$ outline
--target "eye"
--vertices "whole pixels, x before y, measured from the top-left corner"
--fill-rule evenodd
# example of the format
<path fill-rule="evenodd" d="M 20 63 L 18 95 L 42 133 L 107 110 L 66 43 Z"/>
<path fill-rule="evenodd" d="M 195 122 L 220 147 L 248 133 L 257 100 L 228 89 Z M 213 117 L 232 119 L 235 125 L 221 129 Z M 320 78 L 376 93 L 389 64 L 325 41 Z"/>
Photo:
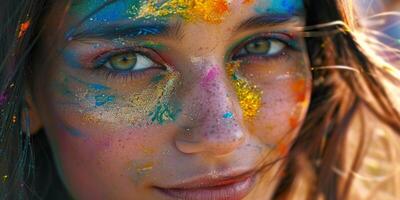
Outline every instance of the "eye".
<path fill-rule="evenodd" d="M 252 56 L 261 56 L 268 57 L 276 55 L 282 52 L 283 49 L 285 49 L 286 45 L 285 43 L 277 39 L 265 38 L 260 38 L 251 41 L 243 46 L 233 58 L 236 59 L 243 57 Z"/>
<path fill-rule="evenodd" d="M 145 70 L 156 65 L 156 63 L 154 62 L 146 56 L 143 55 L 138 53 L 132 52 L 126 52 L 111 56 L 108 60 L 104 65 L 106 68 L 119 72 L 124 72 L 141 71 Z"/>

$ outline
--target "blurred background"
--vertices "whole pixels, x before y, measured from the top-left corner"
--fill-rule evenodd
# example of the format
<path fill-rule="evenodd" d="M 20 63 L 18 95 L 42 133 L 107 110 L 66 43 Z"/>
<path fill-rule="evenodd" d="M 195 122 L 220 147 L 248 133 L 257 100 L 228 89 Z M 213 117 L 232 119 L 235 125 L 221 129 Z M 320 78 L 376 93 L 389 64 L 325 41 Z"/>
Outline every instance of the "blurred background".
<path fill-rule="evenodd" d="M 382 58 L 400 68 L 400 4 L 400 0 L 356 0 L 356 7 L 357 12 L 361 14 L 359 22 L 365 27 L 366 34 L 373 36 L 380 42 L 388 46 L 380 46 L 378 45 L 376 49 L 380 51 L 379 53 Z M 393 52 L 393 49 L 398 50 Z"/>

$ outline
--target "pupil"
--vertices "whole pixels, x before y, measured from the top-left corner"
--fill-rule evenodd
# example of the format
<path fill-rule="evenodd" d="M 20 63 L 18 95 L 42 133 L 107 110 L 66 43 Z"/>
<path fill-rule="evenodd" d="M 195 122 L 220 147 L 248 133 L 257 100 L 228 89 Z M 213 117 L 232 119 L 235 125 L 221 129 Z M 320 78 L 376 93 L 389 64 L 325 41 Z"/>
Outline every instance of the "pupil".
<path fill-rule="evenodd" d="M 270 44 L 267 41 L 263 40 L 259 40 L 251 43 L 247 46 L 247 51 L 251 53 L 255 53 L 259 54 L 266 53 L 269 49 Z"/>

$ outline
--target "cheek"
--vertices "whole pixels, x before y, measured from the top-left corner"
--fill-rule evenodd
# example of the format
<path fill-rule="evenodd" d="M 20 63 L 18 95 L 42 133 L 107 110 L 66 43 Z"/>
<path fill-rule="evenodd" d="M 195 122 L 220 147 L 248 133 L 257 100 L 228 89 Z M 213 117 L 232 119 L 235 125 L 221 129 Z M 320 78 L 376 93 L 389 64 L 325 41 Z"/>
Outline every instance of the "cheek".
<path fill-rule="evenodd" d="M 69 189 L 77 196 L 83 199 L 109 199 L 123 194 L 140 193 L 139 186 L 147 182 L 144 176 L 153 171 L 152 166 L 156 161 L 154 149 L 164 149 L 166 145 L 165 141 L 171 140 L 169 130 L 160 126 L 146 126 L 142 127 L 132 123 L 132 119 L 127 116 L 137 116 L 127 108 L 126 116 L 120 113 L 124 110 L 119 96 L 109 91 L 107 86 L 99 84 L 95 85 L 86 79 L 73 80 L 66 83 L 65 77 L 58 77 L 51 81 L 55 86 L 50 88 L 41 100 L 41 106 L 45 111 L 45 126 L 59 170 Z M 151 120 L 149 113 L 145 113 L 140 120 Z M 142 105 L 138 103 L 135 108 L 129 108 L 137 111 L 140 106 L 148 107 L 148 105 Z M 113 96 L 113 98 L 96 98 L 97 95 L 104 96 Z M 158 119 L 154 119 L 155 124 L 162 123 Z M 161 120 L 168 120 L 166 117 Z"/>
<path fill-rule="evenodd" d="M 86 135 L 82 137 L 73 136 L 65 130 L 61 129 L 46 132 L 49 136 L 57 165 L 64 181 L 69 189 L 77 196 L 83 199 L 105 199 L 119 196 L 121 194 L 139 193 L 142 185 L 146 184 L 149 175 L 153 173 L 153 166 L 157 162 L 156 155 L 156 150 L 163 149 L 163 141 L 169 140 L 161 137 L 152 137 L 149 131 L 134 129 L 110 129 L 94 127 L 93 125 L 87 124 L 75 128 Z"/>
<path fill-rule="evenodd" d="M 257 82 L 257 87 L 262 90 L 262 100 L 261 107 L 255 119 L 248 121 L 248 125 L 251 132 L 259 137 L 263 142 L 278 145 L 282 142 L 289 143 L 295 138 L 305 117 L 306 112 L 308 108 L 311 91 L 311 75 L 307 68 L 308 67 L 296 67 L 284 72 L 271 72 L 271 76 L 264 76 L 255 78 L 253 82 Z"/>

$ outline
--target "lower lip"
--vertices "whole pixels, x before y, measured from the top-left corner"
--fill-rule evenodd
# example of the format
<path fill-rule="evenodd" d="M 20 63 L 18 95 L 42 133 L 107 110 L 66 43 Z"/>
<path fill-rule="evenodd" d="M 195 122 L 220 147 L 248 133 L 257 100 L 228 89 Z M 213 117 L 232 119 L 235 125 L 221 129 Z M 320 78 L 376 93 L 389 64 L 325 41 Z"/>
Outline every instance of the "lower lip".
<path fill-rule="evenodd" d="M 161 192 L 175 199 L 188 200 L 240 200 L 247 196 L 253 187 L 255 180 L 255 176 L 253 175 L 241 181 L 226 185 L 211 187 L 202 188 L 184 189 L 168 189 L 158 188 Z"/>

